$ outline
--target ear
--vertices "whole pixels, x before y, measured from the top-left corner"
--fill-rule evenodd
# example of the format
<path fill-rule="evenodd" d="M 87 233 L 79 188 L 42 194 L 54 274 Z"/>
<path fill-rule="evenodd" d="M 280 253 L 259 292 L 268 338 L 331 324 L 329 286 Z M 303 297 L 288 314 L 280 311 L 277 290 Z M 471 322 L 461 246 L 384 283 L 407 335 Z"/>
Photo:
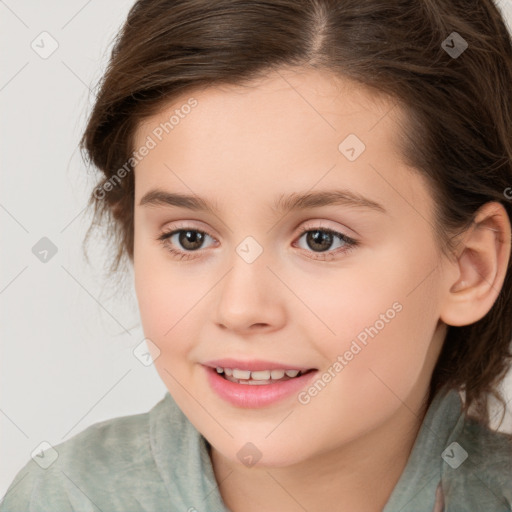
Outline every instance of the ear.
<path fill-rule="evenodd" d="M 452 272 L 446 274 L 451 276 L 446 281 L 447 290 L 440 317 L 443 322 L 452 326 L 462 326 L 471 324 L 481 319 L 490 311 L 500 292 L 506 276 L 511 252 L 511 227 L 510 220 L 504 207 L 499 202 L 490 202 L 483 205 L 476 213 L 472 226 L 462 234 L 457 256 L 454 261 L 450 263 Z"/>

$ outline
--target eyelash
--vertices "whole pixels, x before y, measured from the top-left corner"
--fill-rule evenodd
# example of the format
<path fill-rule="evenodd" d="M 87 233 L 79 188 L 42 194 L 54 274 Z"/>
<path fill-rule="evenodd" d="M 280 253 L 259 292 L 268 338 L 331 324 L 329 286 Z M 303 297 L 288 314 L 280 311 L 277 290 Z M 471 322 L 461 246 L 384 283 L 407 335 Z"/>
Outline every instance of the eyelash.
<path fill-rule="evenodd" d="M 340 253 L 347 254 L 358 246 L 359 242 L 351 238 L 344 234 L 328 228 L 316 227 L 305 227 L 307 226 L 301 228 L 298 238 L 299 240 L 305 233 L 318 231 L 331 234 L 338 238 L 346 244 L 343 248 L 339 248 L 335 251 L 327 251 L 319 253 L 312 252 L 317 255 L 313 259 L 326 261 L 328 259 L 332 259 L 331 255 Z M 215 239 L 205 231 L 187 227 L 179 228 L 163 232 L 156 240 L 160 241 L 166 250 L 175 256 L 180 260 L 186 260 L 197 257 L 194 254 L 200 250 L 192 251 L 183 251 L 175 249 L 170 244 L 168 239 L 178 233 L 190 231 L 206 235 L 213 239 Z"/>

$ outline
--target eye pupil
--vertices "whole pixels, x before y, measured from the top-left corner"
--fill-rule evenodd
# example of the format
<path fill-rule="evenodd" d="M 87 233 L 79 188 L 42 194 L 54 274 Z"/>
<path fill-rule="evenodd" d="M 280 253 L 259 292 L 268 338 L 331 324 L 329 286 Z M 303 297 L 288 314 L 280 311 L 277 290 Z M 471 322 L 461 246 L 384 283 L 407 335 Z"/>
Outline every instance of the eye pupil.
<path fill-rule="evenodd" d="M 204 236 L 201 232 L 193 230 L 185 230 L 180 232 L 179 237 L 179 241 L 182 246 L 183 247 L 188 250 L 192 250 L 200 248 L 201 244 L 203 240 Z M 193 245 L 197 243 L 197 246 Z"/>
<path fill-rule="evenodd" d="M 329 249 L 332 243 L 333 235 L 328 232 L 319 230 L 310 231 L 307 235 L 307 242 L 311 248 L 315 248 L 315 244 L 316 245 L 320 245 L 320 247 L 316 247 L 318 249 L 321 251 L 325 251 Z"/>

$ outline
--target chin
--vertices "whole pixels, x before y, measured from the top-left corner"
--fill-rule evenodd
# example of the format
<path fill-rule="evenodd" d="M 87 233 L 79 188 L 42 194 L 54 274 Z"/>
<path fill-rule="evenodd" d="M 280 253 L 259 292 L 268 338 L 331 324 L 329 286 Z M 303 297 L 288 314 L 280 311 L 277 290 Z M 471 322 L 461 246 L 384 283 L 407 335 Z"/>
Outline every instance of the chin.
<path fill-rule="evenodd" d="M 244 440 L 239 442 L 231 440 L 226 443 L 219 445 L 212 445 L 221 456 L 234 464 L 241 465 L 251 468 L 279 469 L 302 463 L 308 456 L 304 451 L 304 442 L 301 441 L 296 444 L 291 444 L 283 446 L 281 442 L 273 443 L 268 440 L 264 442 L 257 442 L 246 441 L 251 438 L 248 435 Z"/>

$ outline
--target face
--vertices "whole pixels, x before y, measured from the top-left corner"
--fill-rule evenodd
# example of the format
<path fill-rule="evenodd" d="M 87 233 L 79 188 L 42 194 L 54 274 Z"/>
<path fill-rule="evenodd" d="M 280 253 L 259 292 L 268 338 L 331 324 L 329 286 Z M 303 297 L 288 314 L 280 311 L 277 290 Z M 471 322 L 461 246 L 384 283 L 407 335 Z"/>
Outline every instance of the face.
<path fill-rule="evenodd" d="M 144 333 L 160 351 L 153 363 L 169 392 L 192 423 L 224 457 L 239 464 L 246 455 L 261 456 L 260 464 L 275 467 L 297 463 L 343 447 L 376 431 L 410 406 L 415 408 L 424 397 L 444 336 L 439 321 L 444 281 L 444 268 L 433 229 L 433 203 L 425 181 L 402 161 L 396 144 L 401 110 L 391 101 L 373 94 L 352 83 L 319 72 L 287 70 L 247 86 L 213 87 L 185 95 L 138 127 L 134 148 L 149 147 L 135 168 L 135 207 L 134 270 L 136 291 Z M 172 198 L 171 194 L 190 195 L 208 204 L 212 211 Z"/>

